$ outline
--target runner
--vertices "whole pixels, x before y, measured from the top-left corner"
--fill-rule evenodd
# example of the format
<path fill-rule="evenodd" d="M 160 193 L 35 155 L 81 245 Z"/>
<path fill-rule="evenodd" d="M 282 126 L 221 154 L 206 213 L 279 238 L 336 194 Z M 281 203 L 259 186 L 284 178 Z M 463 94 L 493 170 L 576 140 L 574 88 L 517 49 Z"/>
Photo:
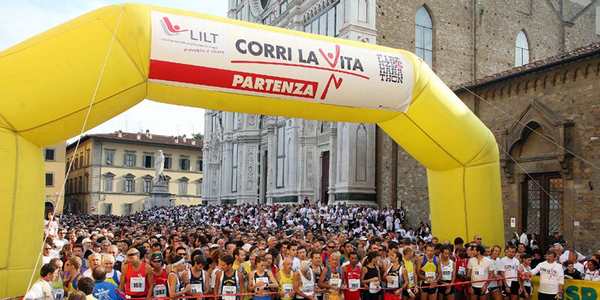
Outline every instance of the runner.
<path fill-rule="evenodd" d="M 102 254 L 102 265 L 107 272 L 106 276 L 106 280 L 111 283 L 118 287 L 120 283 L 121 272 L 113 268 L 115 263 L 115 259 L 113 255 L 109 254 Z"/>
<path fill-rule="evenodd" d="M 300 270 L 294 273 L 294 291 L 297 299 L 315 300 L 315 290 L 316 286 L 315 281 L 315 275 L 310 267 L 310 263 L 306 262 L 301 263 Z"/>
<path fill-rule="evenodd" d="M 342 267 L 342 271 L 343 285 L 345 288 L 343 292 L 344 296 L 344 300 L 359 300 L 361 296 L 360 287 L 361 289 L 361 280 L 362 272 L 361 268 L 358 264 L 358 257 L 356 253 L 352 252 L 348 254 L 349 263 Z"/>
<path fill-rule="evenodd" d="M 532 292 L 532 284 L 530 279 L 531 275 L 531 269 L 532 255 L 527 254 L 522 257 L 522 265 L 521 263 L 518 270 L 519 278 L 519 295 L 520 299 L 527 300 L 531 298 Z"/>
<path fill-rule="evenodd" d="M 201 255 L 195 255 L 193 258 L 193 265 L 189 272 L 188 271 L 189 276 L 190 294 L 195 295 L 202 295 L 208 293 L 209 281 L 208 275 L 204 269 L 207 265 L 206 259 Z"/>
<path fill-rule="evenodd" d="M 61 300 L 66 297 L 65 296 L 65 288 L 63 280 L 63 262 L 58 258 L 54 258 L 50 260 L 49 264 L 53 265 L 56 269 L 57 269 L 55 278 L 51 283 L 52 290 L 52 294 L 54 298 L 54 300 Z"/>
<path fill-rule="evenodd" d="M 93 270 L 92 275 L 95 281 L 94 286 L 93 293 L 92 293 L 97 300 L 121 300 L 121 297 L 118 295 L 117 288 L 114 284 L 106 281 L 106 272 L 103 266 L 98 266 Z"/>
<path fill-rule="evenodd" d="M 172 254 L 169 260 L 170 264 L 168 268 L 170 270 L 168 276 L 167 282 L 168 294 L 171 299 L 174 299 L 181 296 L 185 296 L 187 294 L 191 291 L 191 286 L 189 282 L 190 275 L 184 258 L 176 254 Z"/>
<path fill-rule="evenodd" d="M 78 281 L 81 276 L 80 272 L 81 264 L 81 259 L 76 256 L 71 256 L 64 264 L 64 274 L 63 276 L 65 292 L 65 296 L 67 296 L 71 293 L 77 290 L 77 285 Z"/>
<path fill-rule="evenodd" d="M 364 266 L 362 268 L 362 272 L 361 279 L 362 285 L 365 289 L 362 293 L 362 300 L 378 300 L 381 295 L 381 278 L 382 274 L 379 268 L 379 261 L 380 257 L 378 252 L 370 252 L 366 257 Z"/>
<path fill-rule="evenodd" d="M 418 259 L 418 270 L 417 274 L 421 283 L 421 287 L 422 291 L 421 296 L 421 300 L 437 300 L 437 284 L 439 280 L 440 276 L 440 271 L 438 259 L 434 255 L 434 248 L 433 244 L 428 243 L 425 247 L 425 254 L 420 261 Z"/>
<path fill-rule="evenodd" d="M 234 295 L 236 294 L 245 292 L 244 287 L 244 280 L 242 276 L 238 271 L 233 269 L 234 258 L 230 255 L 226 254 L 219 258 L 219 269 L 216 273 L 215 278 L 216 285 L 214 291 L 215 296 L 220 298 L 224 300 L 239 300 L 241 297 Z"/>
<path fill-rule="evenodd" d="M 402 275 L 403 272 L 401 263 L 402 257 L 399 253 L 397 248 L 390 248 L 388 252 L 389 254 L 388 256 L 391 262 L 385 273 L 383 277 L 386 284 L 386 290 L 384 294 L 384 300 L 400 300 L 404 286 L 404 281 Z"/>
<path fill-rule="evenodd" d="M 318 283 L 319 283 L 320 278 L 323 271 L 323 267 L 320 253 L 316 251 L 312 251 L 310 255 L 311 260 L 310 263 L 311 263 L 310 267 L 315 277 L 315 296 L 317 300 L 323 300 L 323 294 L 321 293 L 321 289 Z"/>
<path fill-rule="evenodd" d="M 497 245 L 493 245 L 490 250 L 490 256 L 485 258 L 490 259 L 490 265 L 491 279 L 495 279 L 488 282 L 488 290 L 491 295 L 493 300 L 503 300 L 502 291 L 502 287 L 504 283 L 500 274 L 501 268 L 499 264 L 499 257 L 501 253 L 501 247 Z"/>
<path fill-rule="evenodd" d="M 413 258 L 414 250 L 410 247 L 405 247 L 403 253 L 403 263 L 404 267 L 403 270 L 403 274 L 405 285 L 403 293 L 404 296 L 410 298 L 408 299 L 414 300 L 419 292 L 419 290 L 416 284 L 416 277 L 417 279 L 416 269 L 414 263 L 414 256 Z"/>
<path fill-rule="evenodd" d="M 292 269 L 292 257 L 288 256 L 283 259 L 282 267 L 277 274 L 276 277 L 280 285 L 279 290 L 279 295 L 282 300 L 290 300 L 294 298 L 293 277 L 294 275 Z"/>
<path fill-rule="evenodd" d="M 459 283 L 462 282 L 469 281 L 468 274 L 467 273 L 469 257 L 468 257 L 466 248 L 462 247 L 456 251 L 455 261 L 455 265 L 456 273 L 455 282 Z M 462 300 L 466 299 L 467 295 L 467 291 L 469 290 L 469 285 L 462 284 L 455 286 L 457 300 Z"/>
<path fill-rule="evenodd" d="M 319 286 L 326 291 L 324 299 L 327 300 L 340 300 L 341 298 L 342 278 L 342 273 L 340 265 L 340 258 L 341 254 L 338 252 L 334 252 L 329 255 L 328 263 L 325 270 L 321 274 L 319 282 Z"/>
<path fill-rule="evenodd" d="M 168 291 L 167 287 L 168 273 L 163 266 L 163 259 L 162 254 L 158 253 L 153 253 L 150 257 L 150 265 L 152 269 L 151 276 L 150 274 L 149 279 L 148 298 L 164 298 L 168 297 Z"/>
<path fill-rule="evenodd" d="M 40 276 L 39 280 L 34 283 L 26 294 L 23 299 L 28 300 L 37 300 L 41 299 L 46 300 L 53 300 L 53 290 L 50 284 L 55 280 L 58 275 L 58 270 L 55 265 L 48 263 L 49 264 L 44 264 L 40 270 Z"/>
<path fill-rule="evenodd" d="M 444 245 L 442 248 L 440 258 L 441 279 L 441 283 L 449 286 L 443 287 L 439 287 L 438 291 L 442 300 L 444 297 L 448 300 L 454 300 L 455 289 L 453 285 L 455 281 L 456 277 L 457 270 L 454 262 L 451 258 L 451 245 Z"/>
<path fill-rule="evenodd" d="M 518 269 L 520 265 L 519 260 L 515 256 L 517 251 L 516 247 L 512 245 L 508 245 L 505 249 L 505 254 L 506 256 L 501 259 L 498 264 L 498 268 L 500 271 L 500 276 L 504 278 L 505 285 L 505 291 L 507 295 L 509 295 L 511 300 L 517 300 L 520 294 L 520 284 L 518 278 Z"/>
<path fill-rule="evenodd" d="M 258 256 L 256 259 L 256 269 L 250 272 L 248 285 L 249 289 L 247 290 L 254 292 L 255 294 L 253 298 L 255 300 L 270 300 L 273 298 L 269 293 L 273 290 L 278 288 L 278 284 L 276 279 L 271 270 L 267 269 L 268 264 L 264 257 Z"/>
<path fill-rule="evenodd" d="M 562 266 L 556 262 L 557 257 L 556 253 L 552 251 L 548 251 L 546 255 L 546 261 L 539 264 L 531 271 L 532 275 L 540 274 L 540 281 L 538 295 L 538 300 L 555 300 L 557 297 L 562 299 L 564 280 L 564 275 Z"/>
<path fill-rule="evenodd" d="M 468 276 L 473 282 L 470 289 L 471 300 L 487 300 L 488 290 L 487 288 L 490 281 L 495 279 L 493 275 L 493 271 L 491 261 L 482 255 L 485 251 L 484 247 L 478 244 L 470 245 L 471 251 L 474 256 L 469 259 L 468 266 Z"/>
<path fill-rule="evenodd" d="M 89 268 L 85 271 L 83 272 L 82 276 L 84 277 L 93 278 L 92 273 L 93 269 L 99 266 L 101 266 L 102 256 L 101 254 L 97 253 L 92 253 L 92 254 L 88 256 L 88 266 Z"/>
<path fill-rule="evenodd" d="M 123 292 L 127 296 L 134 298 L 139 297 L 144 297 L 148 294 L 149 272 L 147 272 L 150 268 L 146 263 L 140 260 L 140 254 L 139 250 L 135 248 L 132 248 L 127 251 L 127 259 L 122 268 L 119 290 Z"/>

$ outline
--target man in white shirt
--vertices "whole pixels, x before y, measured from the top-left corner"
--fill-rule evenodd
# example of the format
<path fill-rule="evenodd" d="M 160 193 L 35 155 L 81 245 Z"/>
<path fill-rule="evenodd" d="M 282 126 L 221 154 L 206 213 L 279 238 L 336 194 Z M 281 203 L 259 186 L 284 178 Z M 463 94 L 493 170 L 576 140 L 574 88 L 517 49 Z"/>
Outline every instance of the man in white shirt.
<path fill-rule="evenodd" d="M 510 300 L 517 300 L 519 297 L 519 291 L 518 268 L 520 264 L 519 260 L 515 258 L 516 252 L 516 246 L 510 245 L 505 248 L 505 255 L 507 255 L 500 260 L 498 265 L 501 275 L 505 280 L 506 293 L 510 295 Z"/>
<path fill-rule="evenodd" d="M 558 294 L 560 298 L 562 298 L 564 281 L 564 276 L 563 267 L 556 260 L 556 252 L 548 251 L 546 255 L 546 261 L 539 264 L 531 271 L 532 275 L 540 274 L 540 283 L 538 293 L 538 300 L 555 300 Z"/>
<path fill-rule="evenodd" d="M 41 278 L 31 286 L 30 290 L 28 291 L 23 299 L 28 300 L 37 300 L 41 299 L 46 300 L 54 300 L 54 295 L 53 297 L 51 283 L 57 278 L 59 270 L 56 268 L 54 264 L 44 264 L 40 270 L 40 274 Z"/>
<path fill-rule="evenodd" d="M 491 260 L 484 257 L 483 254 L 485 252 L 485 248 L 480 245 L 475 245 L 470 247 L 472 252 L 476 254 L 475 256 L 469 259 L 467 269 L 468 267 L 468 275 L 471 279 L 473 281 L 471 295 L 473 295 L 472 300 L 480 299 L 487 299 L 487 288 L 490 281 L 485 281 L 493 278 L 493 273 Z"/>

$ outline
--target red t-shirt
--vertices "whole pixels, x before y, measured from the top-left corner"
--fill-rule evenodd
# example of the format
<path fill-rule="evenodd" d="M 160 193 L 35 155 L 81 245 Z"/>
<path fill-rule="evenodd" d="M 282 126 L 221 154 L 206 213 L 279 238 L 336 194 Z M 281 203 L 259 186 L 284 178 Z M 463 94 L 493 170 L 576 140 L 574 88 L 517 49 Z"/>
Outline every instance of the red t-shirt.
<path fill-rule="evenodd" d="M 126 264 L 124 288 L 126 295 L 134 297 L 144 297 L 147 295 L 148 287 L 149 282 L 146 282 L 146 263 L 141 262 L 139 267 L 136 271 L 131 264 Z"/>
<path fill-rule="evenodd" d="M 455 261 L 456 274 L 457 274 L 455 281 L 456 282 L 463 282 L 468 280 L 461 278 L 461 274 L 465 278 L 467 273 L 468 259 L 464 259 L 459 257 L 457 257 Z M 458 292 L 462 292 L 462 291 L 467 289 L 469 285 L 456 285 L 455 287 Z"/>
<path fill-rule="evenodd" d="M 360 290 L 352 291 L 349 289 L 350 287 L 349 281 L 352 279 L 356 280 L 357 278 L 360 282 L 361 274 L 361 269 L 358 265 L 353 268 L 349 264 L 344 267 L 344 277 L 343 279 L 346 284 L 347 287 L 348 288 L 344 290 L 344 299 L 347 300 L 359 300 L 360 298 Z M 359 286 L 360 288 L 360 283 Z"/>

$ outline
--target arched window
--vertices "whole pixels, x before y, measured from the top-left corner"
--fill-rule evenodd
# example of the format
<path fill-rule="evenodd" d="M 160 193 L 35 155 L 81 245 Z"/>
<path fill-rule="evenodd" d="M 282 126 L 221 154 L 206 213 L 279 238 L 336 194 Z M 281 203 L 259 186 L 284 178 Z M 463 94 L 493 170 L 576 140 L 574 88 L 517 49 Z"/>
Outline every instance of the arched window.
<path fill-rule="evenodd" d="M 425 7 L 422 6 L 417 10 L 415 20 L 416 24 L 415 29 L 415 40 L 416 52 L 417 56 L 421 57 L 429 66 L 432 66 L 432 30 L 433 28 L 431 16 Z"/>
<path fill-rule="evenodd" d="M 515 50 L 515 66 L 521 66 L 529 63 L 529 45 L 527 37 L 524 31 L 520 31 L 517 35 L 516 39 Z"/>

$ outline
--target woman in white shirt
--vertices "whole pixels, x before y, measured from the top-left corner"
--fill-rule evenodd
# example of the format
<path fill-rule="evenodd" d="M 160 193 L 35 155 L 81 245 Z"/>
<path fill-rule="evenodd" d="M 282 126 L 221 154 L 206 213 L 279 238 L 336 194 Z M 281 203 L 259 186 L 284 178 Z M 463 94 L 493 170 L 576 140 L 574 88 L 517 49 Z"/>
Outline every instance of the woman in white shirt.
<path fill-rule="evenodd" d="M 539 264 L 531 271 L 532 275 L 540 274 L 540 282 L 538 294 L 538 300 L 555 300 L 558 294 L 562 299 L 564 280 L 564 274 L 562 265 L 556 262 L 556 252 L 548 251 L 546 255 L 546 261 Z"/>
<path fill-rule="evenodd" d="M 584 280 L 595 281 L 600 281 L 600 275 L 599 264 L 598 262 L 594 260 L 590 260 L 586 265 L 587 266 L 587 270 L 585 270 L 584 279 Z"/>

